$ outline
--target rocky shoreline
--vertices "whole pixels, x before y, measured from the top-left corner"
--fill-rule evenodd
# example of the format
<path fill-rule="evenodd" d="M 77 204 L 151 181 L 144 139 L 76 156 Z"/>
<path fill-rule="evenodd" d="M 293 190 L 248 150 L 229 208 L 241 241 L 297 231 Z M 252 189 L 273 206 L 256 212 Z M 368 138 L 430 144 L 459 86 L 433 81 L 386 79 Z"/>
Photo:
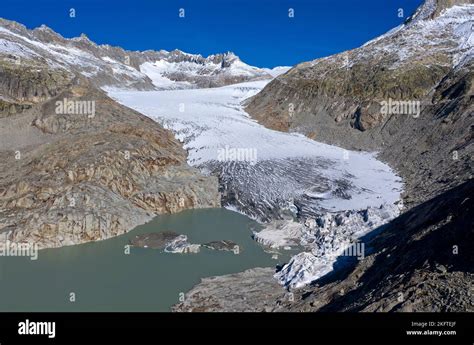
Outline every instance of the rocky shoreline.
<path fill-rule="evenodd" d="M 234 274 L 205 278 L 190 291 L 186 293 L 184 301 L 172 307 L 172 312 L 254 312 L 271 311 L 274 307 L 274 301 L 281 296 L 285 294 L 284 288 L 279 285 L 272 275 L 274 270 L 270 268 L 254 268 L 243 272 Z"/>

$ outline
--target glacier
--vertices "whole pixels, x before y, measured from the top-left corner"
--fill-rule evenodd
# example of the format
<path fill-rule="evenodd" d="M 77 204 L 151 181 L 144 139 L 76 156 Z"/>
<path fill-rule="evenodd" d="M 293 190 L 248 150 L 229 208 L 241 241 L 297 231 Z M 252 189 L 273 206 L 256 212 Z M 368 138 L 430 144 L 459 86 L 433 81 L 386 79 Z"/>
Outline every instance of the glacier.
<path fill-rule="evenodd" d="M 339 254 L 351 243 L 364 234 L 396 216 L 400 208 L 400 197 L 403 187 L 401 179 L 390 167 L 377 159 L 375 153 L 350 151 L 311 140 L 300 134 L 279 132 L 264 127 L 251 118 L 243 109 L 243 101 L 259 92 L 270 80 L 262 80 L 205 89 L 178 89 L 154 91 L 107 90 L 113 99 L 149 117 L 174 133 L 188 152 L 188 163 L 204 173 L 218 176 L 223 205 L 230 209 L 244 214 L 263 223 L 266 229 L 254 233 L 254 238 L 265 246 L 275 249 L 299 246 L 303 252 L 295 256 L 275 276 L 281 284 L 294 288 L 301 287 L 331 270 L 337 256 L 328 252 Z M 255 150 L 256 154 L 254 161 L 219 159 L 219 153 L 230 148 Z"/>

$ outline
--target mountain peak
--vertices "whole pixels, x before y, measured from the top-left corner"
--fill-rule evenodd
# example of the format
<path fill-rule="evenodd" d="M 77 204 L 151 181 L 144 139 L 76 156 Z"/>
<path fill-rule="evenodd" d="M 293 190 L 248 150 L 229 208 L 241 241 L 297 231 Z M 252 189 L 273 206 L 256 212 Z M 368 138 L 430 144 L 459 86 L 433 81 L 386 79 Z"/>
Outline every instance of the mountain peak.
<path fill-rule="evenodd" d="M 41 25 L 41 26 L 33 30 L 39 30 L 51 32 L 55 32 L 53 30 L 44 24 Z"/>
<path fill-rule="evenodd" d="M 170 88 L 214 87 L 247 81 L 272 78 L 265 70 L 250 66 L 240 61 L 234 53 L 230 52 L 212 55 L 206 58 L 199 54 L 192 54 L 176 49 L 169 52 L 165 50 L 130 51 L 108 45 L 98 45 L 89 39 L 85 33 L 71 39 L 63 37 L 45 25 L 31 30 L 16 22 L 0 19 L 0 26 L 6 29 L 0 31 L 0 38 L 9 42 L 0 47 L 0 58 L 4 55 L 21 56 L 24 62 L 30 61 L 36 65 L 45 64 L 58 70 L 62 69 L 86 77 L 99 87 L 128 88 L 144 90 Z"/>
<path fill-rule="evenodd" d="M 85 33 L 81 33 L 79 37 L 75 37 L 71 40 L 77 41 L 81 41 L 88 42 L 92 43 L 92 42 Z"/>
<path fill-rule="evenodd" d="M 41 26 L 36 28 L 32 30 L 32 34 L 37 38 L 46 41 L 52 41 L 56 42 L 60 41 L 63 42 L 65 41 L 64 37 L 57 33 L 49 27 L 43 24 Z"/>
<path fill-rule="evenodd" d="M 240 58 L 232 52 L 230 51 L 226 51 L 228 52 L 217 54 L 210 55 L 207 57 L 207 61 L 208 60 L 215 64 L 221 64 L 222 69 L 223 68 L 230 67 L 231 64 L 236 61 L 240 61 Z"/>

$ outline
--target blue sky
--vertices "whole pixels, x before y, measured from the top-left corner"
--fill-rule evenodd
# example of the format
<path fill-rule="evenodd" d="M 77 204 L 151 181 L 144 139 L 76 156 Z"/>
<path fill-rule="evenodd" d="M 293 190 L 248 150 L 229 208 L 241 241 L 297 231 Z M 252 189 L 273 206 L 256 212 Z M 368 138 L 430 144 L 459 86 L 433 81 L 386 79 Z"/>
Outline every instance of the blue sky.
<path fill-rule="evenodd" d="M 249 64 L 261 67 L 272 67 L 280 65 L 290 65 L 354 48 L 400 24 L 418 7 L 423 0 L 141 0 L 1 0 L 0 17 L 20 22 L 30 28 L 45 24 L 66 37 L 73 37 L 85 33 L 95 42 L 120 46 L 132 50 L 162 49 L 171 50 L 176 48 L 191 53 L 198 53 L 204 55 L 228 51 L 233 51 Z M 179 8 L 185 9 L 185 18 L 179 18 Z M 73 7 L 77 17 L 71 18 L 68 12 Z M 294 9 L 294 19 L 288 16 L 289 7 Z M 398 18 L 398 11 L 402 7 L 405 18 Z"/>

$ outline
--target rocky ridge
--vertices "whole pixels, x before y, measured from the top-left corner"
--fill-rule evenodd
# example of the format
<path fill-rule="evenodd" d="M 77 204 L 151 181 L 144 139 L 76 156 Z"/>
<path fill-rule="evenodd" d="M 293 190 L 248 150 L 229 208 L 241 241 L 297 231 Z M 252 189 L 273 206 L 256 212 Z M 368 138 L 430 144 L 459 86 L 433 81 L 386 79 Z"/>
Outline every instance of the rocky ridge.
<path fill-rule="evenodd" d="M 65 38 L 45 25 L 31 30 L 27 29 L 24 25 L 15 22 L 0 18 L 0 52 L 3 58 L 22 65 L 25 59 L 30 63 L 47 64 L 49 68 L 64 73 L 73 72 L 89 79 L 95 86 L 116 89 L 148 90 L 178 88 L 214 87 L 252 80 L 268 79 L 272 76 L 263 69 L 247 65 L 231 52 L 216 54 L 205 57 L 198 54 L 189 54 L 176 49 L 172 51 L 160 50 L 130 51 L 108 45 L 99 45 L 90 40 L 85 34 L 71 39 Z"/>

